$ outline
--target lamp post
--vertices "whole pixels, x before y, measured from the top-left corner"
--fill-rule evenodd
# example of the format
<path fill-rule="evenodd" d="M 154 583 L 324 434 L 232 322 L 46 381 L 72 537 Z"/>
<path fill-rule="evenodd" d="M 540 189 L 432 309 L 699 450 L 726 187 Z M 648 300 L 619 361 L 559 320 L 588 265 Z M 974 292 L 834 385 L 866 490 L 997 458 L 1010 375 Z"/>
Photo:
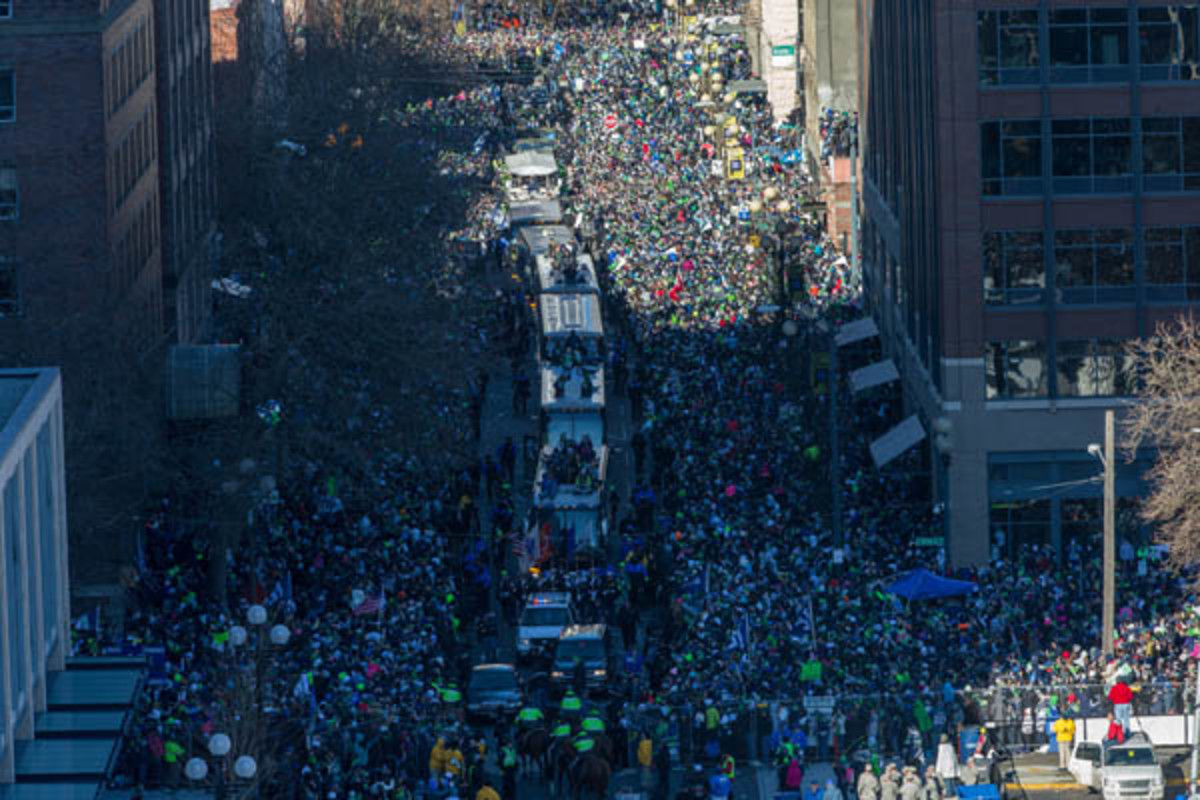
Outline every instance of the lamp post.
<path fill-rule="evenodd" d="M 225 771 L 225 760 L 232 748 L 232 741 L 226 733 L 217 732 L 210 737 L 207 744 L 208 749 L 215 762 L 213 781 L 215 797 L 219 800 L 223 800 L 226 796 Z M 257 762 L 251 755 L 238 755 L 233 764 L 234 776 L 244 781 L 252 780 L 257 772 Z M 201 756 L 194 756 L 185 764 L 185 775 L 197 785 L 209 775 L 209 763 Z"/>
<path fill-rule="evenodd" d="M 235 654 L 236 669 L 245 675 L 250 675 L 250 665 L 241 663 L 236 654 L 238 650 L 251 644 L 254 661 L 253 678 L 255 682 L 253 697 L 249 700 L 254 706 L 252 731 L 238 730 L 233 731 L 244 744 L 247 733 L 253 746 L 268 740 L 261 730 L 262 717 L 265 658 L 268 646 L 283 647 L 290 641 L 291 631 L 284 623 L 268 627 L 269 617 L 267 609 L 258 603 L 247 608 L 246 618 L 249 628 L 237 623 L 229 627 L 229 641 Z M 220 732 L 212 735 L 207 742 L 207 748 L 212 760 L 212 784 L 216 797 L 221 800 L 226 797 L 226 759 L 233 749 L 233 739 L 226 733 Z M 243 753 L 232 759 L 232 773 L 239 781 L 248 782 L 254 779 L 258 771 L 258 763 L 254 756 Z M 194 757 L 185 764 L 185 775 L 196 784 L 205 780 L 210 772 L 210 763 L 201 757 Z M 233 719 L 247 719 L 248 715 L 239 715 Z M 251 629 L 256 640 L 250 644 Z"/>
<path fill-rule="evenodd" d="M 1099 444 L 1088 444 L 1087 452 L 1099 460 L 1104 468 L 1103 479 L 1103 563 L 1102 654 L 1107 657 L 1113 654 L 1113 639 L 1115 587 L 1115 416 L 1112 409 L 1105 410 L 1105 439 L 1102 451 Z"/>

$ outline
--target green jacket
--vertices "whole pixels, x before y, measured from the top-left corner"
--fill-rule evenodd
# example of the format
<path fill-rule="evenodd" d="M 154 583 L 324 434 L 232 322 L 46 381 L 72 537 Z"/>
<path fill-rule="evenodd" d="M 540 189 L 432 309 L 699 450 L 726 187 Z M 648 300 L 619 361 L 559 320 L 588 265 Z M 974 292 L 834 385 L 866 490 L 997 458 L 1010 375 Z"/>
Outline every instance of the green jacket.
<path fill-rule="evenodd" d="M 563 711 L 579 711 L 582 707 L 582 700 L 572 692 L 568 692 L 562 699 L 560 706 Z"/>
<path fill-rule="evenodd" d="M 590 715 L 583 719 L 581 725 L 583 730 L 592 733 L 603 733 L 605 730 L 605 723 L 600 718 Z"/>
<path fill-rule="evenodd" d="M 542 721 L 544 716 L 541 710 L 535 707 L 524 707 L 519 711 L 517 718 L 518 722 L 530 723 Z"/>

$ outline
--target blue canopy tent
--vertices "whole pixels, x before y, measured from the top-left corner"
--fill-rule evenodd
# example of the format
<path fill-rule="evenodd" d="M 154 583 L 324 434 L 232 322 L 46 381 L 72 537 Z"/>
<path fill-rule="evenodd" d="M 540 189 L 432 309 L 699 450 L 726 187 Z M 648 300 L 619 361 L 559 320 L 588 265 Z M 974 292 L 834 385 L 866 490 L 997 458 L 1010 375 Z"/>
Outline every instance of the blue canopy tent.
<path fill-rule="evenodd" d="M 915 569 L 888 586 L 886 592 L 899 596 L 909 601 L 965 595 L 976 590 L 978 586 L 972 582 L 951 579 L 936 575 L 924 569 Z"/>

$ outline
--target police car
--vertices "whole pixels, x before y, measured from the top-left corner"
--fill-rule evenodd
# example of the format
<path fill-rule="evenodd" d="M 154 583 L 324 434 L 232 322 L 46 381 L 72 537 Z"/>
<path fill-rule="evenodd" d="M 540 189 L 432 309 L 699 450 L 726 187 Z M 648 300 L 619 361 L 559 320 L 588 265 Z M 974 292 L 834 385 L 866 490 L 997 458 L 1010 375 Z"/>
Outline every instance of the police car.
<path fill-rule="evenodd" d="M 547 655 L 565 629 L 574 623 L 574 617 L 571 605 L 571 598 L 569 592 L 536 592 L 529 597 L 519 619 L 517 634 L 517 653 L 519 659 L 530 659 Z"/>

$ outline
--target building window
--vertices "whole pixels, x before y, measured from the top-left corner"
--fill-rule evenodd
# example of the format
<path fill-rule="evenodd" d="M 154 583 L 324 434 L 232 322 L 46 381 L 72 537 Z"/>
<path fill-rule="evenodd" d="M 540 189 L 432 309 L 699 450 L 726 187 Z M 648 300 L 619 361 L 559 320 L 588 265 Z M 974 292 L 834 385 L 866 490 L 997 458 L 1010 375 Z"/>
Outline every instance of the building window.
<path fill-rule="evenodd" d="M 1054 235 L 1054 255 L 1056 267 L 1056 289 L 1059 302 L 1069 304 L 1129 303 L 1135 300 L 1132 231 L 1125 229 L 1057 230 Z"/>
<path fill-rule="evenodd" d="M 1008 120 L 981 123 L 983 190 L 984 196 L 1017 195 L 1033 195 L 1042 193 L 1041 152 L 1040 120 Z"/>
<path fill-rule="evenodd" d="M 16 98 L 15 73 L 13 69 L 0 67 L 0 122 L 13 122 L 16 118 Z"/>
<path fill-rule="evenodd" d="M 1052 508 L 1050 500 L 1022 500 L 1007 502 L 993 502 L 990 507 L 989 519 L 994 547 L 999 550 L 994 555 L 1021 556 L 1029 547 L 1040 547 L 1050 544 Z"/>
<path fill-rule="evenodd" d="M 1152 302 L 1187 302 L 1200 300 L 1200 227 L 1163 227 L 1146 229 L 1144 233 L 1146 272 L 1146 298 Z"/>
<path fill-rule="evenodd" d="M 1046 353 L 1044 343 L 1031 340 L 1010 340 L 987 343 L 985 361 L 986 397 L 990 399 L 1035 398 L 1046 397 L 1048 390 L 1046 363 Z"/>
<path fill-rule="evenodd" d="M 1131 374 L 1125 355 L 1123 340 L 1088 339 L 1084 340 L 1059 340 L 1057 344 L 1057 394 L 1061 397 L 1123 396 L 1129 394 L 1132 387 Z"/>
<path fill-rule="evenodd" d="M 1014 10 L 1010 11 L 984 11 L 978 13 L 979 80 L 985 85 L 1035 84 L 1039 82 L 1038 15 L 1037 10 Z"/>
<path fill-rule="evenodd" d="M 1129 80 L 1128 15 L 1127 9 L 1111 8 L 1075 9 L 1054 10 L 1049 12 L 1049 78 L 1052 83 L 1106 82 L 1120 82 Z"/>
<path fill-rule="evenodd" d="M 1141 79 L 1149 81 L 1185 81 L 1200 80 L 1200 7 L 1192 6 L 1166 6 L 1144 7 L 1138 9 L 1140 61 Z"/>
<path fill-rule="evenodd" d="M 1044 299 L 1045 277 L 1043 232 L 986 232 L 983 237 L 983 265 L 985 302 L 990 305 L 1020 305 L 1041 304 Z"/>
<path fill-rule="evenodd" d="M 18 316 L 20 309 L 20 300 L 17 269 L 17 262 L 14 258 L 0 255 L 0 318 Z"/>
<path fill-rule="evenodd" d="M 0 0 L 0 19 L 8 19 L 12 18 L 12 0 Z"/>
<path fill-rule="evenodd" d="M 1051 122 L 1052 144 L 1053 186 L 1055 194 L 1108 193 L 1130 192 L 1132 188 L 1132 141 L 1129 118 L 1092 118 L 1088 119 L 1058 119 Z"/>
<path fill-rule="evenodd" d="M 16 169 L 12 167 L 0 167 L 0 221 L 11 221 L 19 218 L 19 192 Z"/>
<path fill-rule="evenodd" d="M 1146 192 L 1200 191 L 1200 117 L 1189 116 L 1185 117 L 1147 117 L 1142 120 L 1143 142 L 1143 187 Z"/>

